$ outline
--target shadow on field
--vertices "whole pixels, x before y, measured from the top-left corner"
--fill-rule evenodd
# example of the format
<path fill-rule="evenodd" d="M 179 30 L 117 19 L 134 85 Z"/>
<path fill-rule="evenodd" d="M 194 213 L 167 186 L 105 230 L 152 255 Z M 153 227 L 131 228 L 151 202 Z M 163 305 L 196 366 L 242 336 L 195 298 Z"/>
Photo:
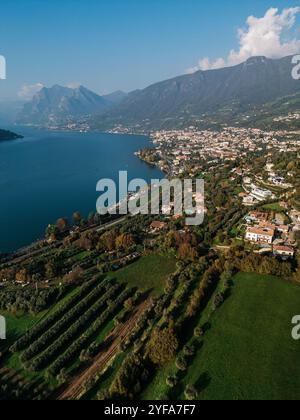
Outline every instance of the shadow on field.
<path fill-rule="evenodd" d="M 208 373 L 209 372 L 204 372 L 206 373 L 201 374 L 197 381 L 196 380 L 195 386 L 197 390 L 199 390 L 200 393 L 204 390 L 209 386 L 211 382 L 211 378 Z"/>

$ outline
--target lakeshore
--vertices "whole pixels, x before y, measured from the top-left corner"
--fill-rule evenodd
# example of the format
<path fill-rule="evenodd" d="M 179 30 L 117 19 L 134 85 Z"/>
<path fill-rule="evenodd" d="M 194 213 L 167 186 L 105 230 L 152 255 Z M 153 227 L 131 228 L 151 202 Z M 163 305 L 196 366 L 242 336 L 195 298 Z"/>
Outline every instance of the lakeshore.
<path fill-rule="evenodd" d="M 117 180 L 119 170 L 127 170 L 129 178 L 142 178 L 148 181 L 153 178 L 160 178 L 164 175 L 157 169 L 148 166 L 135 156 L 135 152 L 141 148 L 151 147 L 151 140 L 144 136 L 118 135 L 95 133 L 58 132 L 34 129 L 29 127 L 17 127 L 14 129 L 24 135 L 24 139 L 1 143 L 0 148 L 1 157 L 0 166 L 0 190 L 2 199 L 0 229 L 1 227 L 0 253 L 12 252 L 37 240 L 44 237 L 45 230 L 49 223 L 53 223 L 60 217 L 71 217 L 74 212 L 79 211 L 85 218 L 91 212 L 96 210 L 96 202 L 98 195 L 96 191 L 96 185 L 99 179 L 106 178 Z"/>

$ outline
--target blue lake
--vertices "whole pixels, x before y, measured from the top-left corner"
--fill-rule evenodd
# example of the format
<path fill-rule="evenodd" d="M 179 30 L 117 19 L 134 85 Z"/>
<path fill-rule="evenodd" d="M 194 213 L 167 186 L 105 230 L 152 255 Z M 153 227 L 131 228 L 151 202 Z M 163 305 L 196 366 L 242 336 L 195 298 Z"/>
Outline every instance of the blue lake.
<path fill-rule="evenodd" d="M 147 137 L 123 135 L 113 135 L 98 133 L 59 133 L 19 127 L 14 127 L 13 130 L 26 137 L 22 140 L 0 143 L 0 252 L 10 252 L 29 244 L 43 236 L 47 225 L 54 222 L 61 217 L 66 217 L 70 219 L 74 211 L 79 211 L 83 216 L 87 216 L 91 211 L 96 211 L 96 201 L 99 195 L 96 191 L 96 183 L 103 178 L 108 178 L 118 181 L 119 171 L 128 171 L 129 180 L 133 178 L 142 178 L 148 181 L 154 178 L 163 178 L 163 174 L 158 170 L 140 161 L 133 153 L 140 149 L 151 146 L 151 142 Z"/>

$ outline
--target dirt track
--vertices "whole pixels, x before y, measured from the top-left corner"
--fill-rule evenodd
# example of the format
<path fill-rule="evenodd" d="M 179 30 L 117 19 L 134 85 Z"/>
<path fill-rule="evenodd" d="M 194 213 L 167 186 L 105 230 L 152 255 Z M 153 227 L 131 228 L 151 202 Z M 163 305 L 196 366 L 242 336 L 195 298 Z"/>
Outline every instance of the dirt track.
<path fill-rule="evenodd" d="M 126 341 L 128 337 L 134 329 L 139 319 L 151 303 L 150 298 L 139 306 L 128 321 L 121 325 L 116 327 L 106 339 L 104 343 L 111 343 L 111 344 L 107 351 L 100 353 L 94 360 L 93 364 L 76 378 L 73 381 L 70 385 L 57 399 L 60 400 L 75 400 L 81 397 L 84 392 L 84 384 L 89 380 L 104 370 L 107 365 L 118 352 L 120 344 Z"/>

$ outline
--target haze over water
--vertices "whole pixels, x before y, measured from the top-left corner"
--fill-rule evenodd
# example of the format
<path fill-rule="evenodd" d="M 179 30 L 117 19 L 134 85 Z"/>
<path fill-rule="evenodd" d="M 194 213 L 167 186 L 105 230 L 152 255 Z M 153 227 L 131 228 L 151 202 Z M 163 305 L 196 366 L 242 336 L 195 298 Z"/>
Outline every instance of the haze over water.
<path fill-rule="evenodd" d="M 113 135 L 98 133 L 59 133 L 19 127 L 14 127 L 13 131 L 23 134 L 25 138 L 21 140 L 0 143 L 0 192 L 1 196 L 0 207 L 0 252 L 11 252 L 36 240 L 43 237 L 46 228 L 49 223 L 54 223 L 59 217 L 66 217 L 70 219 L 74 211 L 80 211 L 85 218 L 91 211 L 96 211 L 96 201 L 99 195 L 96 191 L 96 185 L 99 179 L 104 178 L 118 180 L 119 171 L 124 170 L 128 171 L 129 180 L 135 178 L 142 178 L 148 181 L 154 178 L 162 178 L 163 174 L 159 170 L 152 168 L 138 159 L 134 154 L 139 149 L 152 146 L 150 141 L 147 137 L 124 135 Z"/>

